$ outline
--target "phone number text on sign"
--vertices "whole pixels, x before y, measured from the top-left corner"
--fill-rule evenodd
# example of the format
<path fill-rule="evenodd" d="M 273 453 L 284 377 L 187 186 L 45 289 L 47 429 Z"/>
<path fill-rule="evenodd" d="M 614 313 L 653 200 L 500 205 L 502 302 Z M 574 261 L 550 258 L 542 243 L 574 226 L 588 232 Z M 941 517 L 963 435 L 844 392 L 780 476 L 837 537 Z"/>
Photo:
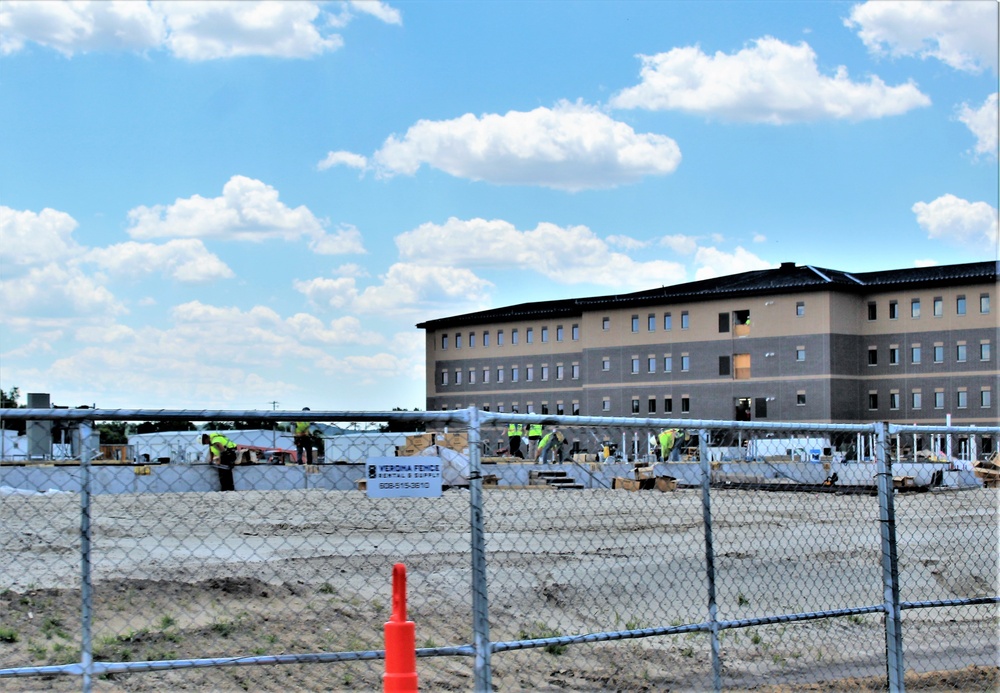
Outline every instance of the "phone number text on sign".
<path fill-rule="evenodd" d="M 439 497 L 442 493 L 442 467 L 440 457 L 374 457 L 368 459 L 366 493 L 369 498 L 403 497 Z"/>

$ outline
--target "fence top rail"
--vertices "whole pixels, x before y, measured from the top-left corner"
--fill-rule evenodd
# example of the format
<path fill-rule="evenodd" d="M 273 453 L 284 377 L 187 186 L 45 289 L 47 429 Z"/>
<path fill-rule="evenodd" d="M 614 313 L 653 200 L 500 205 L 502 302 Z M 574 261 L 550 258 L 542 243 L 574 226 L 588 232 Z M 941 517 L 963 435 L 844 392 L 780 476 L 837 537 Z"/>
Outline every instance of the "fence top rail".
<path fill-rule="evenodd" d="M 0 409 L 0 420 L 145 421 L 176 420 L 209 421 L 260 420 L 290 422 L 299 421 L 305 418 L 313 422 L 330 421 L 375 422 L 390 421 L 434 423 L 446 424 L 453 423 L 468 424 L 469 410 L 430 411 L 333 411 L 311 410 L 307 412 L 299 410 L 181 410 L 159 409 L 45 409 Z"/>
<path fill-rule="evenodd" d="M 945 434 L 952 433 L 969 434 L 973 433 L 983 435 L 1000 435 L 1000 425 L 996 426 L 978 426 L 974 425 L 964 426 L 932 425 L 904 425 L 890 424 L 888 430 L 890 435 L 913 433 L 940 433 Z"/>
<path fill-rule="evenodd" d="M 482 411 L 474 408 L 436 411 L 310 411 L 306 414 L 299 410 L 97 409 L 40 408 L 30 409 L 0 409 L 0 420 L 129 421 L 154 421 L 167 420 L 212 421 L 253 420 L 288 422 L 300 421 L 305 415 L 312 422 L 405 422 L 468 426 L 475 412 L 478 423 L 483 426 L 517 423 L 567 427 L 598 426 L 634 429 L 668 428 L 693 429 L 720 429 L 756 431 L 799 431 L 873 433 L 883 424 L 872 422 L 844 423 L 734 421 L 718 420 L 550 415 L 505 413 Z M 1000 435 L 1000 426 L 897 425 L 888 424 L 889 435 L 919 433 Z"/>

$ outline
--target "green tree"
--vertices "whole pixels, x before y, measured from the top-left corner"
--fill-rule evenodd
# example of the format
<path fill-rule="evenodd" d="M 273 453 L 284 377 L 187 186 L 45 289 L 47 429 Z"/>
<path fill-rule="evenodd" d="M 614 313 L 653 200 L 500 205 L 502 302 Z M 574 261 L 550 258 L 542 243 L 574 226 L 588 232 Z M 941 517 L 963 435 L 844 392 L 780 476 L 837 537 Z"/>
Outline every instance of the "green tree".
<path fill-rule="evenodd" d="M 0 391 L 0 408 L 18 408 L 19 406 L 17 402 L 20 395 L 19 387 L 13 387 L 7 392 Z"/>
<path fill-rule="evenodd" d="M 126 422 L 104 422 L 98 424 L 96 428 L 99 432 L 101 443 L 109 445 L 117 445 L 128 444 L 129 424 Z"/>
<path fill-rule="evenodd" d="M 379 431 L 384 433 L 397 432 L 423 432 L 426 426 L 420 422 L 410 422 L 393 420 L 379 426 Z M 403 412 L 408 410 L 403 408 L 395 407 L 391 410 Z M 414 407 L 413 411 L 422 411 Z"/>

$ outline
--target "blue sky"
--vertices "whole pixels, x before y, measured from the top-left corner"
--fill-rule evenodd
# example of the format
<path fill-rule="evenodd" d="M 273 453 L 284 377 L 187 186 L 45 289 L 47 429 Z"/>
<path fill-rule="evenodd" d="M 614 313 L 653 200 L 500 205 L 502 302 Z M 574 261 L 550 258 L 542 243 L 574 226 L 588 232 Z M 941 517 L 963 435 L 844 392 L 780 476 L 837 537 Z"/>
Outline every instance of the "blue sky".
<path fill-rule="evenodd" d="M 0 389 L 50 393 L 55 404 L 106 408 L 357 409 L 424 408 L 424 320 L 527 301 L 627 292 L 791 262 L 857 271 L 998 259 L 998 4 L 992 0 L 949 2 L 500 2 L 5 2 L 0 16 Z"/>

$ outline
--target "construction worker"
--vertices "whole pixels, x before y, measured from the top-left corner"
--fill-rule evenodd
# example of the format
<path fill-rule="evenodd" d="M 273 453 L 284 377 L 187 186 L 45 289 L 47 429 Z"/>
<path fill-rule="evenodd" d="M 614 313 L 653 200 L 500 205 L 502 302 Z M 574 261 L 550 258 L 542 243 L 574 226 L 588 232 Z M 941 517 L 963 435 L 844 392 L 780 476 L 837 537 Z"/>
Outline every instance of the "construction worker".
<path fill-rule="evenodd" d="M 313 465 L 313 446 L 312 435 L 310 429 L 312 422 L 300 421 L 295 423 L 294 432 L 294 441 L 296 449 L 297 461 L 301 464 Z M 307 412 L 311 410 L 306 406 L 303 411 Z"/>
<path fill-rule="evenodd" d="M 235 490 L 232 470 L 235 465 L 237 457 L 236 444 L 218 432 L 202 435 L 202 444 L 209 445 L 208 454 L 208 460 L 210 464 L 215 464 L 219 475 L 221 491 L 231 491 Z"/>
<path fill-rule="evenodd" d="M 535 457 L 535 461 L 541 460 L 542 464 L 549 464 L 549 452 L 553 453 L 552 464 L 561 460 L 561 455 L 556 452 L 557 448 L 565 443 L 565 438 L 564 434 L 556 429 L 541 437 Z"/>
<path fill-rule="evenodd" d="M 681 433 L 677 428 L 664 429 L 658 436 L 660 447 L 660 458 L 662 462 L 671 461 L 680 461 L 680 449 L 679 444 Z"/>
<path fill-rule="evenodd" d="M 519 423 L 508 423 L 508 434 L 509 444 L 508 449 L 511 456 L 517 457 L 523 459 L 524 455 L 521 449 L 521 442 L 523 431 L 523 425 Z M 518 413 L 516 408 L 513 413 Z"/>
<path fill-rule="evenodd" d="M 528 424 L 528 457 L 532 459 L 536 459 L 538 455 L 538 447 L 543 436 L 543 426 L 540 424 Z"/>

